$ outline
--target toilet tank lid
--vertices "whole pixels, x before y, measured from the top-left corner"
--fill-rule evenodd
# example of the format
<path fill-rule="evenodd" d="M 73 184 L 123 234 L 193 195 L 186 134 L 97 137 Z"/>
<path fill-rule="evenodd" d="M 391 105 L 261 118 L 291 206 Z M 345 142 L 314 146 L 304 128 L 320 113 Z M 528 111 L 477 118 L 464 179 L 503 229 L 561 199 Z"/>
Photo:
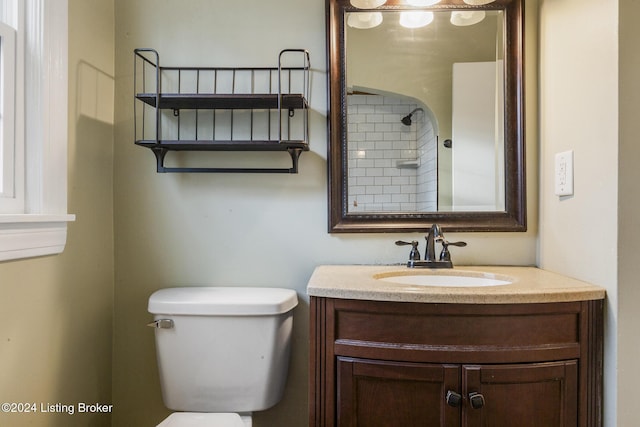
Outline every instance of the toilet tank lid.
<path fill-rule="evenodd" d="M 251 287 L 181 287 L 161 289 L 155 292 L 150 296 L 148 303 L 148 311 L 153 314 L 215 315 L 239 316 L 248 315 L 270 315 L 288 312 L 296 306 L 298 301 L 296 292 L 292 289 Z"/>

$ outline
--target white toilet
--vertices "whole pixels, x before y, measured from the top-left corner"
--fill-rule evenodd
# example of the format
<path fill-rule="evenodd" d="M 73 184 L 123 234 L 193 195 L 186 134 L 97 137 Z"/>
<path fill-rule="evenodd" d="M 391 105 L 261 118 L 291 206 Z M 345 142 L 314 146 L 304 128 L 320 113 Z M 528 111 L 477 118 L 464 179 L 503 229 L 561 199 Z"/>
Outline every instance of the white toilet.
<path fill-rule="evenodd" d="M 294 290 L 277 288 L 223 287 L 185 287 L 162 289 L 150 295 L 148 309 L 156 320 L 148 325 L 155 327 L 156 351 L 164 405 L 175 412 L 157 426 L 159 427 L 251 427 L 251 412 L 270 408 L 280 401 L 284 390 L 288 371 L 294 308 L 297 304 L 297 295 Z"/>

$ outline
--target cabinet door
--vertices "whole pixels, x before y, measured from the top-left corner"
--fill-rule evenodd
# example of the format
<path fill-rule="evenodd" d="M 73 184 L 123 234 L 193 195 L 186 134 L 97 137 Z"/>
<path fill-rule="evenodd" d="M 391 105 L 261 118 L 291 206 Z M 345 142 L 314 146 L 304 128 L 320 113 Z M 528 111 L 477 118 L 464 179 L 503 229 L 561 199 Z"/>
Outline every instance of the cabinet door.
<path fill-rule="evenodd" d="M 577 360 L 535 364 L 509 365 L 466 365 L 462 367 L 464 402 L 463 409 L 463 427 L 507 427 L 516 425 L 520 427 L 577 427 L 578 401 L 578 373 Z M 473 392 L 481 394 L 472 401 Z"/>
<path fill-rule="evenodd" d="M 445 398 L 448 391 L 458 391 L 460 382 L 460 366 L 432 364 L 389 362 L 337 357 L 337 426 L 342 427 L 388 427 L 392 426 L 413 427 L 455 427 L 460 426 L 460 405 L 451 406 L 446 403 Z"/>

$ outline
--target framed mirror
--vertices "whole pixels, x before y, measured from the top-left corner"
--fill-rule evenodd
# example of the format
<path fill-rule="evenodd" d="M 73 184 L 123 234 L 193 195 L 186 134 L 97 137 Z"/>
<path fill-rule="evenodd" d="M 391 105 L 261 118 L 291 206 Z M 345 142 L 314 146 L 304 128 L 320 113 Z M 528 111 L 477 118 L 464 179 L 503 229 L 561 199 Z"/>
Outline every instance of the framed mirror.
<path fill-rule="evenodd" d="M 523 0 L 353 0 L 327 0 L 327 30 L 329 105 L 328 121 L 329 139 L 329 232 L 393 232 L 424 231 L 436 222 L 448 231 L 526 231 L 523 71 Z"/>

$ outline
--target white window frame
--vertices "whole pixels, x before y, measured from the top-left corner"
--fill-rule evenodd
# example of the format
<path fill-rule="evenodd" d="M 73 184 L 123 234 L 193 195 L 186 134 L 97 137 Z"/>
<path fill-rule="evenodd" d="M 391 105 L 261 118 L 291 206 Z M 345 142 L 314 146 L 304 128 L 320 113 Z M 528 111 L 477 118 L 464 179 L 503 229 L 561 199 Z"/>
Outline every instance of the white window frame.
<path fill-rule="evenodd" d="M 14 11 L 18 17 L 16 62 L 20 65 L 24 61 L 24 72 L 16 72 L 15 134 L 16 138 L 14 154 L 14 196 L 18 201 L 23 195 L 23 204 L 19 210 L 7 210 L 3 205 L 0 215 L 0 261 L 56 254 L 62 252 L 66 244 L 67 232 L 67 222 L 75 220 L 75 216 L 67 213 L 67 137 L 68 103 L 68 0 L 4 0 L 4 4 Z M 24 88 L 23 97 L 18 93 Z"/>
<path fill-rule="evenodd" d="M 23 119 L 23 115 L 17 112 L 24 97 L 24 81 L 22 77 L 24 73 L 24 57 L 23 53 L 24 39 L 18 32 L 17 28 L 22 26 L 24 11 L 24 4 L 15 2 L 15 0 L 0 0 L 2 5 L 0 12 L 2 16 L 2 39 L 1 54 L 0 87 L 2 123 L 2 138 L 1 144 L 2 158 L 0 164 L 3 183 L 0 189 L 0 213 L 19 213 L 24 211 L 24 182 L 20 174 L 16 175 L 16 162 L 24 161 L 22 157 L 23 134 L 17 121 Z"/>

